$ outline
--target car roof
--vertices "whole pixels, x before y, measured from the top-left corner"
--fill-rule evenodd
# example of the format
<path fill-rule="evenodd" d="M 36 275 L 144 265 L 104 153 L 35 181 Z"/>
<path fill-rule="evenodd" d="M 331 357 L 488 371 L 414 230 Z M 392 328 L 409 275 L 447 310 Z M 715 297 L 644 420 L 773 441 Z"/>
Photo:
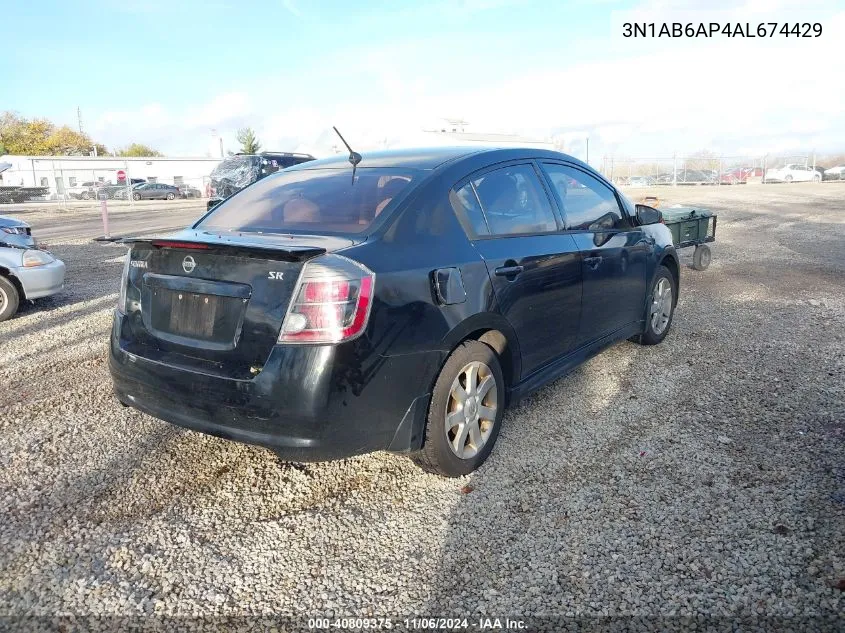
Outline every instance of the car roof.
<path fill-rule="evenodd" d="M 424 170 L 431 170 L 449 161 L 482 151 L 478 148 L 466 147 L 436 147 L 432 148 L 418 148 L 362 152 L 363 159 L 358 168 L 404 168 Z M 288 168 L 288 171 L 297 170 L 324 169 L 346 169 L 351 168 L 347 153 L 341 153 L 334 156 L 307 162 Z"/>
<path fill-rule="evenodd" d="M 538 158 L 543 159 L 564 160 L 582 165 L 584 164 L 575 158 L 555 151 L 531 148 L 511 148 L 462 146 L 464 147 L 444 147 L 386 150 L 362 153 L 362 159 L 357 168 L 400 168 L 424 170 L 433 170 L 447 163 L 456 163 L 465 158 L 488 159 L 490 164 L 510 160 Z M 319 169 L 351 169 L 347 154 L 343 154 L 299 164 L 284 171 L 293 171 Z"/>

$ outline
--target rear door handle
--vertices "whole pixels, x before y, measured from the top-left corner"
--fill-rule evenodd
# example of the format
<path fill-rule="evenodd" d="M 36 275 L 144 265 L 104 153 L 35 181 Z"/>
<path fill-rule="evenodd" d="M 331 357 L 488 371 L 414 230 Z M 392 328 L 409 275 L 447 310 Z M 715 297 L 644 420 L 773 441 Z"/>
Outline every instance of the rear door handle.
<path fill-rule="evenodd" d="M 499 267 L 495 269 L 495 274 L 498 276 L 511 277 L 515 277 L 524 271 L 524 267 L 521 265 L 514 265 L 510 266 Z"/>
<path fill-rule="evenodd" d="M 592 269 L 597 269 L 603 259 L 602 256 L 592 256 L 583 258 L 583 262 Z"/>

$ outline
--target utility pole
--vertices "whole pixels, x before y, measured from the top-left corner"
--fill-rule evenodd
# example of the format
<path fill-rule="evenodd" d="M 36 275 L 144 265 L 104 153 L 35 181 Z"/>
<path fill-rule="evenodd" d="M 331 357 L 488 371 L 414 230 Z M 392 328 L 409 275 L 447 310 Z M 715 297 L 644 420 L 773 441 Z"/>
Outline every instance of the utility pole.
<path fill-rule="evenodd" d="M 81 109 L 78 105 L 77 110 L 78 126 L 79 134 L 83 134 L 83 128 L 81 112 Z"/>

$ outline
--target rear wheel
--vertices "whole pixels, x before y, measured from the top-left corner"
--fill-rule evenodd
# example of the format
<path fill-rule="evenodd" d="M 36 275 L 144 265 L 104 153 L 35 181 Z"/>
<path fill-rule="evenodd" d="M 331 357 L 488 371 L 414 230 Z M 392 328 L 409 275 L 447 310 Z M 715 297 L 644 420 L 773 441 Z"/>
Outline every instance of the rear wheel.
<path fill-rule="evenodd" d="M 135 193 L 132 195 L 133 199 L 137 201 L 141 199 L 141 195 L 139 193 Z"/>
<path fill-rule="evenodd" d="M 0 322 L 4 321 L 10 318 L 17 312 L 20 298 L 16 287 L 10 280 L 3 276 L 0 276 Z"/>
<path fill-rule="evenodd" d="M 669 331 L 674 313 L 675 299 L 677 292 L 675 281 L 670 271 L 664 266 L 660 266 L 655 277 L 649 301 L 645 331 L 639 338 L 638 342 L 645 345 L 652 345 L 660 343 Z"/>
<path fill-rule="evenodd" d="M 793 177 L 791 175 L 787 175 L 784 180 L 785 180 L 786 183 L 790 183 L 793 181 Z"/>
<path fill-rule="evenodd" d="M 89 200 L 90 198 L 90 193 L 86 191 L 81 194 L 81 199 L 84 200 Z"/>
<path fill-rule="evenodd" d="M 465 341 L 449 356 L 436 381 L 429 408 L 423 448 L 411 458 L 426 471 L 449 477 L 465 475 L 477 469 L 488 457 L 498 436 L 504 409 L 505 385 L 498 357 L 490 347 L 477 341 Z"/>

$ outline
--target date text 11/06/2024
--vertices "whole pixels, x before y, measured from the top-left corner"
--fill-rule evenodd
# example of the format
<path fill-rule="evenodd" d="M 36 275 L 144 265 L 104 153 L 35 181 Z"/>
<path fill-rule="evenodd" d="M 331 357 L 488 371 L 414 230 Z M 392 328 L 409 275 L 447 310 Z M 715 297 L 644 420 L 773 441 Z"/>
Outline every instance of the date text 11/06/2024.
<path fill-rule="evenodd" d="M 524 620 L 507 618 L 483 617 L 474 619 L 466 618 L 452 618 L 416 617 L 392 620 L 391 618 L 308 618 L 308 629 L 325 629 L 358 630 L 364 629 L 375 630 L 383 629 L 418 630 L 526 630 L 527 626 Z"/>
<path fill-rule="evenodd" d="M 776 22 L 754 23 L 730 23 L 712 22 L 708 23 L 654 22 L 625 22 L 622 26 L 622 35 L 626 38 L 691 38 L 698 37 L 713 38 L 717 37 L 754 38 L 792 37 L 803 38 L 816 38 L 822 36 L 823 28 L 821 23 L 782 23 Z"/>

